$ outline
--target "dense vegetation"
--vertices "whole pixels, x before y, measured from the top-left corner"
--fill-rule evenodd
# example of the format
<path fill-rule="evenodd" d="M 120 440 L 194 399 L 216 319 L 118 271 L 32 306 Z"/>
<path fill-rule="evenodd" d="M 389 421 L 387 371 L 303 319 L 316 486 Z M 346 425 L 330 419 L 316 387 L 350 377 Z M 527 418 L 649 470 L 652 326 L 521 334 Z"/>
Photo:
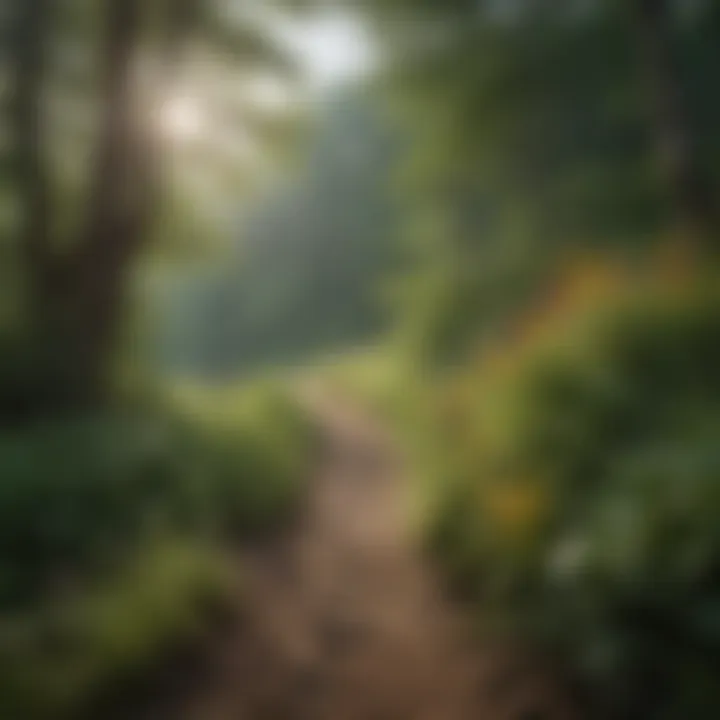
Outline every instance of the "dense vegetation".
<path fill-rule="evenodd" d="M 593 702 L 607 711 L 665 717 L 701 717 L 714 705 L 717 635 L 712 619 L 717 598 L 718 402 L 716 358 L 720 341 L 717 292 L 708 288 L 667 290 L 652 285 L 632 293 L 617 289 L 579 311 L 575 308 L 552 314 L 534 336 L 498 349 L 495 356 L 473 363 L 439 393 L 430 427 L 436 439 L 429 529 L 432 543 L 461 589 L 482 601 L 484 612 L 495 608 L 498 620 L 528 638 L 554 648 L 594 695 Z"/>
<path fill-rule="evenodd" d="M 259 147 L 281 148 L 289 120 L 221 90 L 221 81 L 241 73 L 247 81 L 259 71 L 289 73 L 288 60 L 251 16 L 230 17 L 221 3 L 109 0 L 105 2 L 13 0 L 1 12 L 2 127 L 0 353 L 0 716 L 19 719 L 75 717 L 102 696 L 147 673 L 178 650 L 202 638 L 223 602 L 237 602 L 234 542 L 277 526 L 293 511 L 301 493 L 313 444 L 308 421 L 284 388 L 246 383 L 215 392 L 206 388 L 189 389 L 151 368 L 147 351 L 137 347 L 148 322 L 142 284 L 179 246 L 223 232 L 219 204 L 236 199 L 250 168 L 231 148 L 250 133 Z M 199 91 L 217 119 L 214 137 L 196 135 L 193 99 Z M 253 132 L 232 118 L 240 102 Z M 198 178 L 212 185 L 209 193 L 197 187 Z M 201 71 L 212 67 L 210 84 Z"/>
<path fill-rule="evenodd" d="M 428 546 L 455 587 L 476 608 L 480 627 L 543 648 L 579 683 L 587 709 L 603 717 L 691 720 L 718 716 L 720 662 L 720 297 L 718 293 L 720 5 L 712 0 L 377 0 L 356 5 L 374 31 L 382 64 L 372 92 L 344 91 L 324 100 L 301 167 L 268 188 L 268 165 L 299 135 L 301 102 L 255 103 L 243 87 L 292 86 L 298 71 L 251 5 L 195 0 L 11 0 L 0 14 L 3 86 L 0 191 L 0 717 L 34 720 L 73 717 L 202 636 L 241 576 L 227 561 L 235 542 L 286 525 L 302 494 L 314 443 L 311 425 L 285 382 L 235 382 L 235 373 L 319 357 L 360 341 L 373 347 L 322 371 L 372 398 L 392 418 L 412 457 Z M 209 260 L 203 241 L 229 235 L 226 253 Z M 261 4 L 303 13 L 312 1 Z M 178 271 L 178 254 L 203 262 Z"/>
<path fill-rule="evenodd" d="M 399 2 L 377 2 L 379 32 L 387 37 L 396 68 L 390 86 L 400 123 L 416 137 L 405 166 L 408 247 L 415 248 L 414 271 L 400 278 L 398 324 L 391 362 L 373 355 L 353 382 L 372 389 L 405 430 L 418 473 L 429 543 L 459 590 L 478 602 L 480 624 L 489 632 L 501 630 L 553 651 L 586 692 L 587 705 L 605 717 L 702 718 L 717 714 L 718 626 L 720 539 L 717 533 L 720 303 L 716 292 L 718 107 L 711 89 L 719 73 L 717 4 L 666 2 L 531 3 Z"/>
<path fill-rule="evenodd" d="M 309 422 L 278 388 L 243 387 L 224 389 L 222 399 L 206 388 L 180 388 L 156 407 L 52 421 L 3 433 L 0 448 L 2 528 L 0 532 L 0 611 L 2 619 L 0 710 L 10 717 L 65 717 L 120 683 L 144 675 L 178 649 L 202 638 L 222 606 L 238 600 L 231 548 L 236 541 L 267 532 L 288 519 L 300 499 L 313 444 Z"/>

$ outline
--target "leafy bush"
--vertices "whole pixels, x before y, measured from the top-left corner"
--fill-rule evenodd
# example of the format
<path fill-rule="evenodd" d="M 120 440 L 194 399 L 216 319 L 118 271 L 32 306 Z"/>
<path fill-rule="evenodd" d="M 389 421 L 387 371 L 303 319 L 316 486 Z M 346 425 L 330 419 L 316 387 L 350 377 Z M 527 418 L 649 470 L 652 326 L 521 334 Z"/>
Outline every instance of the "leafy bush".
<path fill-rule="evenodd" d="M 222 548 L 233 538 L 274 528 L 288 518 L 301 496 L 312 449 L 311 426 L 297 406 L 278 389 L 241 387 L 182 391 L 169 401 L 150 400 L 100 416 L 57 419 L 0 433 L 0 717 L 31 719 L 62 718 L 123 679 L 143 672 L 202 628 L 209 600 L 220 598 L 227 587 L 227 566 Z"/>
<path fill-rule="evenodd" d="M 435 462 L 445 480 L 437 483 L 431 531 L 432 541 L 458 579 L 517 628 L 561 649 L 610 710 L 633 717 L 705 718 L 720 711 L 714 682 L 720 662 L 720 420 L 720 293 L 700 286 L 694 290 L 637 292 L 609 301 L 570 320 L 562 313 L 541 337 L 515 348 L 509 357 L 488 359 L 478 372 L 441 394 L 438 413 L 448 427 Z"/>
<path fill-rule="evenodd" d="M 182 470 L 169 426 L 141 417 L 113 417 L 109 416 L 52 422 L 4 434 L 0 438 L 0 603 L 25 602 L 48 586 L 93 570 L 112 560 L 121 549 L 132 547 L 151 525 L 166 524 L 185 489 Z"/>
<path fill-rule="evenodd" d="M 181 401 L 121 414 L 53 421 L 0 435 L 0 606 L 24 603 L 45 592 L 114 564 L 151 534 L 169 529 L 188 536 L 212 534 L 224 529 L 240 534 L 266 529 L 286 518 L 302 492 L 311 447 L 310 426 L 298 408 L 278 390 L 240 388 L 233 390 L 194 390 L 191 402 Z"/>
<path fill-rule="evenodd" d="M 133 680 L 169 658 L 175 651 L 200 640 L 212 623 L 215 611 L 230 598 L 231 580 L 227 565 L 215 549 L 180 543 L 174 539 L 147 544 L 139 554 L 130 558 L 114 573 L 83 593 L 59 600 L 28 613 L 5 616 L 0 627 L 0 713 L 2 717 L 38 720 L 73 717 L 102 695 Z"/>

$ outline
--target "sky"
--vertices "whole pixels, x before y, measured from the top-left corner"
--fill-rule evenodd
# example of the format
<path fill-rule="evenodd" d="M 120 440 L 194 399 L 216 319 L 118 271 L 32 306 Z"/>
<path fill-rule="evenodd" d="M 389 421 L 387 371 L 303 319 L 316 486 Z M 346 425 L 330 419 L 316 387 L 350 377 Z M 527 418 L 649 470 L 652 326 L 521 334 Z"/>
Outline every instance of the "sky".
<path fill-rule="evenodd" d="M 307 18 L 294 20 L 283 20 L 278 23 L 278 32 L 282 38 L 299 58 L 311 86 L 321 90 L 362 76 L 373 68 L 374 54 L 368 32 L 358 20 L 347 13 L 336 11 L 327 11 Z"/>
<path fill-rule="evenodd" d="M 240 165 L 253 164 L 256 174 L 262 164 L 263 154 L 251 132 L 243 129 L 237 121 L 230 126 L 219 122 L 213 112 L 215 94 L 241 97 L 257 108 L 281 115 L 293 105 L 320 102 L 326 92 L 336 86 L 359 80 L 373 69 L 377 57 L 369 32 L 362 22 L 348 12 L 337 9 L 290 15 L 254 0 L 250 2 L 232 0 L 231 9 L 243 17 L 259 24 L 259 28 L 281 43 L 300 66 L 303 82 L 299 85 L 273 73 L 252 72 L 245 76 L 232 72 L 224 75 L 215 65 L 199 62 L 194 65 L 195 75 L 188 80 L 187 88 L 166 98 L 159 110 L 160 121 L 168 136 L 191 156 L 198 147 L 212 148 L 212 156 L 235 158 Z M 197 180 L 203 174 L 194 167 L 192 176 Z"/>
<path fill-rule="evenodd" d="M 244 97 L 257 106 L 275 112 L 282 112 L 292 103 L 318 100 L 331 88 L 360 79 L 375 67 L 377 56 L 368 29 L 359 18 L 346 9 L 326 7 L 315 12 L 291 13 L 281 11 L 271 2 L 266 4 L 253 0 L 229 0 L 228 12 L 242 21 L 250 20 L 254 25 L 285 47 L 286 51 L 300 67 L 302 82 L 300 86 L 271 72 L 265 73 L 255 72 L 241 80 Z M 162 122 L 170 135 L 186 143 L 199 136 L 207 134 L 209 122 L 207 107 L 210 103 L 204 96 L 206 87 L 222 85 L 221 75 L 212 76 L 206 66 L 199 62 L 196 66 L 198 76 L 188 83 L 189 90 L 167 99 L 161 111 Z M 226 83 L 238 82 L 236 74 Z M 233 145 L 237 144 L 233 135 Z"/>
<path fill-rule="evenodd" d="M 375 59 L 375 54 L 369 32 L 361 20 L 348 9 L 326 4 L 312 11 L 300 12 L 289 12 L 281 10 L 273 0 L 227 0 L 229 14 L 249 19 L 285 45 L 300 64 L 310 88 L 319 91 L 357 78 L 371 70 Z"/>

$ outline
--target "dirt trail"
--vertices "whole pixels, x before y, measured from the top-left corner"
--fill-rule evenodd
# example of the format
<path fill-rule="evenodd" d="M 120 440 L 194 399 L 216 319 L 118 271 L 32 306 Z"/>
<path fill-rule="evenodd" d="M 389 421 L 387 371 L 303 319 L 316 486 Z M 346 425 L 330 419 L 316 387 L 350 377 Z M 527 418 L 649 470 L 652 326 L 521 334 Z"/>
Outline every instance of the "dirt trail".
<path fill-rule="evenodd" d="M 571 717 L 551 685 L 537 670 L 512 669 L 517 660 L 508 654 L 477 648 L 462 613 L 444 596 L 442 588 L 416 546 L 408 523 L 405 478 L 385 439 L 359 416 L 328 405 L 317 410 L 325 431 L 325 446 L 307 509 L 297 529 L 273 547 L 252 551 L 243 560 L 245 620 L 225 638 L 198 688 L 189 688 L 179 707 L 150 715 L 155 720 L 438 720 L 551 720 Z"/>

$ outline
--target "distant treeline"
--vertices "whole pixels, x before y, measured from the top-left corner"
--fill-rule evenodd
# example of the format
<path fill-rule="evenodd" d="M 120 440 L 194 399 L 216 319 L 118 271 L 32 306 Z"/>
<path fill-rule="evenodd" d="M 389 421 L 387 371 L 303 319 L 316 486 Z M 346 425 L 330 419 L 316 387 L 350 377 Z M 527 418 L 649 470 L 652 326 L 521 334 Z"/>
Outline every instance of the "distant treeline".
<path fill-rule="evenodd" d="M 391 172 L 397 142 L 374 104 L 360 91 L 335 92 L 325 103 L 308 152 L 296 174 L 252 209 L 241 225 L 237 245 L 203 274 L 192 271 L 176 279 L 166 291 L 159 325 L 162 361 L 178 371 L 210 375 L 231 374 L 260 366 L 300 360 L 374 336 L 386 326 L 388 314 L 382 299 L 383 280 L 390 276 L 399 256 Z"/>

